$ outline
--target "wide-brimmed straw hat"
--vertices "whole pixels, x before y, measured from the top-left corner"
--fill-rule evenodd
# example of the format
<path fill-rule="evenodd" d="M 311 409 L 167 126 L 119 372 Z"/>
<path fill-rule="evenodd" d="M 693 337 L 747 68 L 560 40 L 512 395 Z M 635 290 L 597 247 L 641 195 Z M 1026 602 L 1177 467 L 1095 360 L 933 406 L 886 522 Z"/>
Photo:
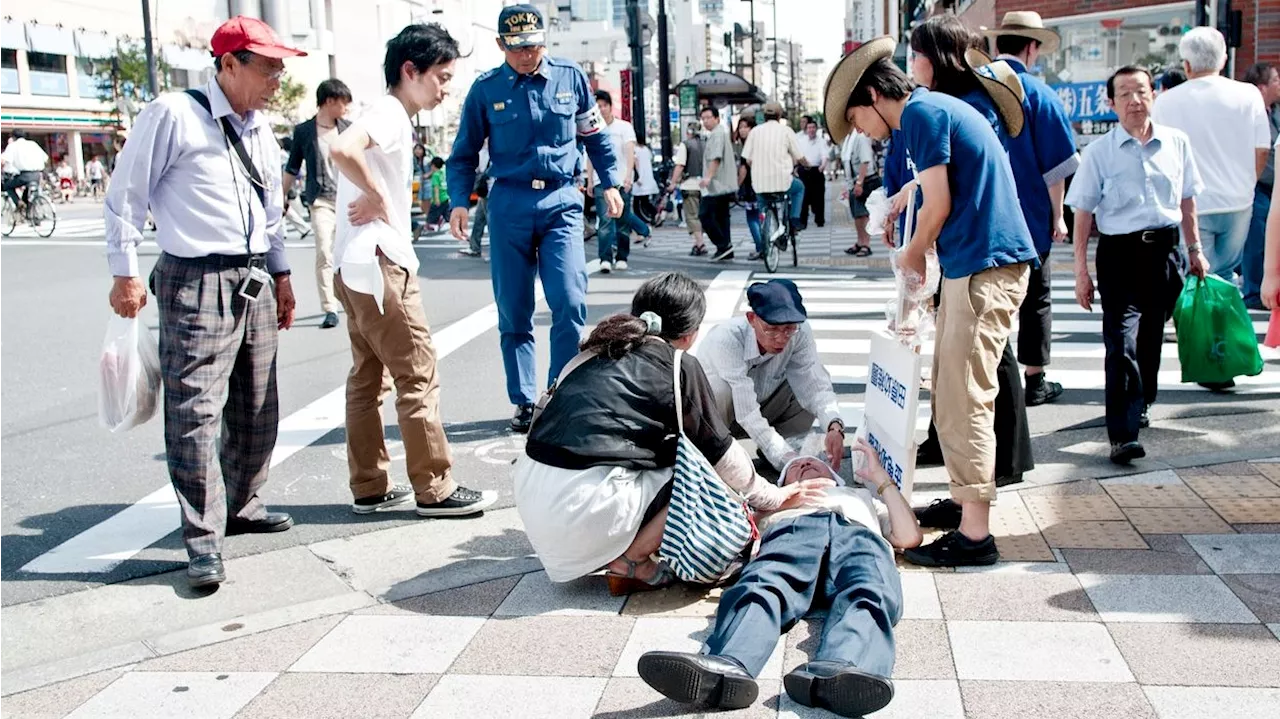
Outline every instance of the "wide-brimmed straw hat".
<path fill-rule="evenodd" d="M 850 95 L 861 79 L 870 65 L 883 58 L 892 57 L 898 42 L 890 36 L 883 36 L 865 43 L 840 60 L 827 78 L 824 91 L 824 118 L 827 131 L 833 143 L 840 144 L 852 129 L 845 113 Z"/>
<path fill-rule="evenodd" d="M 1041 53 L 1053 53 L 1059 48 L 1060 36 L 1054 31 L 1046 28 L 1039 13 L 1034 11 L 1010 11 L 1005 14 L 998 28 L 983 28 L 984 34 L 991 37 L 996 37 L 1002 35 L 1009 35 L 1033 39 L 1041 42 Z"/>
<path fill-rule="evenodd" d="M 1018 75 L 1009 64 L 1003 61 L 992 61 L 985 53 L 975 48 L 969 48 L 965 54 L 965 59 L 970 68 L 977 76 L 985 91 L 992 98 L 1010 136 L 1018 137 L 1022 131 L 1025 123 L 1023 104 L 1025 91 Z"/>

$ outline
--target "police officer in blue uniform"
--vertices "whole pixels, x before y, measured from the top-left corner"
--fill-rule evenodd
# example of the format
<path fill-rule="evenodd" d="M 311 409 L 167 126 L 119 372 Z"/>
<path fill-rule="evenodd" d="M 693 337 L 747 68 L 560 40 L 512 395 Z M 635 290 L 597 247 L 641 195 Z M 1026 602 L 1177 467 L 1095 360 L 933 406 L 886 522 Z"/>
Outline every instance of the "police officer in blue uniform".
<path fill-rule="evenodd" d="M 493 184 L 488 204 L 491 245 L 491 275 L 499 316 L 499 328 L 509 399 L 517 408 L 510 425 L 515 432 L 527 432 L 536 395 L 533 320 L 535 305 L 534 278 L 539 275 L 552 313 L 550 383 L 577 352 L 586 318 L 587 276 L 583 243 L 583 197 L 576 184 L 583 168 L 580 146 L 584 146 L 600 175 L 609 217 L 620 217 L 623 207 L 620 192 L 622 169 L 605 133 L 605 125 L 584 72 L 573 62 L 546 55 L 544 19 L 540 10 L 530 5 L 512 5 L 500 11 L 497 43 L 506 56 L 505 64 L 478 77 L 467 96 L 447 169 L 450 182 L 451 232 L 460 241 L 467 240 L 469 193 L 473 186 L 482 145 L 489 140 Z"/>

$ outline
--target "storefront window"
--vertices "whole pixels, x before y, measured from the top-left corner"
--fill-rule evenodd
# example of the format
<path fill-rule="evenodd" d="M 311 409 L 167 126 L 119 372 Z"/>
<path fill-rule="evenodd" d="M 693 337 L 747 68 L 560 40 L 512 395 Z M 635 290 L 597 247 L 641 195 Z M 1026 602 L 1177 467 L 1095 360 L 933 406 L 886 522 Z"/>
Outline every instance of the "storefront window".
<path fill-rule="evenodd" d="M 103 95 L 103 83 L 109 81 L 109 71 L 106 66 L 106 61 L 86 58 L 77 58 L 77 87 L 79 97 L 83 99 L 100 99 Z"/>
<path fill-rule="evenodd" d="M 0 92 L 7 94 L 20 94 L 20 89 L 17 65 L 17 51 L 13 49 L 4 49 L 0 55 Z"/>
<path fill-rule="evenodd" d="M 66 56 L 44 53 L 28 52 L 28 62 L 30 69 L 31 94 L 35 95 L 58 96 L 69 96 L 69 85 L 67 73 Z"/>

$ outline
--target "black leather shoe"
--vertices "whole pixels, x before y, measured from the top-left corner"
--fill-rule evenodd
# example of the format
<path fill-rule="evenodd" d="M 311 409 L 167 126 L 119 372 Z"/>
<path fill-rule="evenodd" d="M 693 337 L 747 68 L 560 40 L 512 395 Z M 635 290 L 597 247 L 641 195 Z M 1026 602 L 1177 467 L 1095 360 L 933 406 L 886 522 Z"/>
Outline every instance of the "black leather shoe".
<path fill-rule="evenodd" d="M 532 421 L 534 406 L 530 404 L 517 406 L 516 412 L 510 423 L 510 427 L 513 432 L 524 434 L 528 432 Z"/>
<path fill-rule="evenodd" d="M 1116 464 L 1126 465 L 1137 459 L 1145 457 L 1145 449 L 1137 440 L 1128 442 L 1116 443 L 1111 444 L 1110 460 Z"/>
<path fill-rule="evenodd" d="M 997 477 L 995 483 L 998 488 L 1020 483 L 1024 482 L 1023 474 L 1022 472 L 1002 477 Z"/>
<path fill-rule="evenodd" d="M 814 661 L 801 666 L 784 676 L 784 689 L 791 699 L 804 706 L 821 708 L 846 717 L 860 717 L 878 711 L 890 703 L 894 694 L 893 684 L 889 679 L 859 670 L 855 665 L 831 661 Z"/>
<path fill-rule="evenodd" d="M 940 529 L 958 529 L 961 519 L 962 510 L 960 504 L 949 498 L 935 500 L 925 507 L 916 507 L 913 511 L 921 527 Z"/>
<path fill-rule="evenodd" d="M 704 709 L 739 709 L 749 707 L 758 697 L 758 684 L 737 661 L 728 658 L 710 655 L 673 652 L 654 651 L 643 654 L 638 661 L 638 674 L 649 686 L 672 700 Z"/>
<path fill-rule="evenodd" d="M 255 520 L 248 520 L 237 518 L 227 519 L 226 534 L 232 535 L 282 532 L 291 528 L 294 523 L 290 515 L 283 512 L 266 512 L 263 517 Z"/>
<path fill-rule="evenodd" d="M 187 576 L 190 586 L 194 588 L 204 587 L 217 585 L 225 581 L 225 572 L 220 553 L 198 555 L 191 559 L 187 571 Z"/>
<path fill-rule="evenodd" d="M 916 467 L 937 466 L 943 466 L 944 460 L 940 445 L 936 442 L 926 441 L 917 448 Z"/>

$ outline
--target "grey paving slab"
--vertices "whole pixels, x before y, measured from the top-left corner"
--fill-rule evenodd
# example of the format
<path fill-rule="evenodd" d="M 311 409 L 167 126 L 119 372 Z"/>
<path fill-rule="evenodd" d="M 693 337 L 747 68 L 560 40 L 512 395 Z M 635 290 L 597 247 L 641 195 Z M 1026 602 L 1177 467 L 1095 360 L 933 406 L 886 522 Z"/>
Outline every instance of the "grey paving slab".
<path fill-rule="evenodd" d="M 469 616 L 487 617 L 494 612 L 521 579 L 521 575 L 516 575 L 400 600 L 377 604 L 355 612 L 357 614 L 384 615 L 393 614 L 414 615 Z"/>
<path fill-rule="evenodd" d="M 614 616 L 593 616 L 589 617 L 516 617 L 490 619 L 481 629 L 455 662 L 451 671 L 461 674 L 482 675 L 585 676 L 607 677 L 611 675 L 632 627 L 634 619 Z"/>
<path fill-rule="evenodd" d="M 1076 578 L 1069 574 L 1026 575 L 1006 574 L 957 574 L 936 576 L 936 582 L 944 616 L 949 620 L 1060 621 L 1098 621 L 1098 616 Z"/>
<path fill-rule="evenodd" d="M 894 680 L 895 695 L 892 702 L 881 711 L 868 715 L 867 719 L 966 719 L 958 684 L 952 680 Z M 793 701 L 785 693 L 781 696 L 779 719 L 829 719 L 834 715 L 824 710 L 801 706 Z"/>
<path fill-rule="evenodd" d="M 711 630 L 712 622 L 706 619 L 687 617 L 639 617 L 636 621 L 613 671 L 614 677 L 638 677 L 637 664 L 639 658 L 643 653 L 656 650 L 690 652 L 698 652 Z M 785 653 L 785 638 L 780 636 L 776 648 L 758 678 L 764 680 L 779 680 L 783 673 L 783 661 Z"/>
<path fill-rule="evenodd" d="M 1090 549 L 1061 549 L 1065 559 L 1074 573 L 1107 574 L 1156 574 L 1160 575 L 1213 574 L 1212 570 L 1201 560 L 1199 555 L 1180 535 L 1147 535 L 1143 537 L 1150 546 L 1150 550 Z"/>
<path fill-rule="evenodd" d="M 1123 717 L 1127 719 L 1158 719 L 1140 686 L 1135 683 L 1118 684 L 1081 682 L 976 681 L 964 681 L 959 684 L 966 711 L 966 719 L 1026 719 L 1030 717 L 1050 717 L 1054 719 L 1096 719 L 1100 717 Z"/>
<path fill-rule="evenodd" d="M 110 669 L 115 669 L 153 658 L 158 654 L 145 642 L 138 640 L 47 663 L 6 671 L 0 679 L 0 688 L 6 696 Z"/>
<path fill-rule="evenodd" d="M 1280 622 L 1280 574 L 1261 574 L 1259 575 L 1223 575 L 1222 579 L 1227 585 L 1262 622 Z"/>
<path fill-rule="evenodd" d="M 739 710 L 704 712 L 693 710 L 689 706 L 672 701 L 651 688 L 641 679 L 616 677 L 609 680 L 593 716 L 597 719 L 652 719 L 671 717 L 730 719 L 776 719 L 778 712 L 779 694 L 782 690 L 780 680 L 759 681 L 759 696 L 756 702 L 749 707 Z"/>
<path fill-rule="evenodd" d="M 137 671 L 269 671 L 284 672 L 343 619 L 343 615 L 335 615 L 234 639 L 204 647 L 159 657 L 139 664 Z"/>
<path fill-rule="evenodd" d="M 896 659 L 892 676 L 896 679 L 955 679 L 955 671 L 945 624 L 939 620 L 902 620 L 894 628 Z M 824 622 L 820 619 L 809 618 L 798 622 L 786 636 L 786 652 L 783 662 L 784 673 L 814 658 L 819 644 Z"/>
<path fill-rule="evenodd" d="M 1082 574 L 1078 579 L 1105 622 L 1247 623 L 1256 623 L 1258 619 L 1217 576 L 1095 575 Z"/>
<path fill-rule="evenodd" d="M 610 595 L 605 579 L 601 576 L 593 575 L 565 583 L 552 583 L 544 570 L 524 575 L 496 611 L 494 616 L 572 616 L 576 615 L 617 616 L 627 600 L 625 596 L 615 597 Z"/>
<path fill-rule="evenodd" d="M 1101 623 L 948 621 L 948 629 L 958 677 L 963 680 L 1075 681 L 1082 682 L 1130 682 L 1134 679 L 1105 626 Z"/>
<path fill-rule="evenodd" d="M 1276 637 L 1280 641 L 1280 623 L 1275 623 L 1271 624 L 1266 625 Z"/>
<path fill-rule="evenodd" d="M 719 588 L 708 589 L 687 585 L 676 585 L 665 589 L 631 595 L 627 600 L 621 613 L 628 616 L 677 616 L 710 618 L 715 616 L 723 589 Z"/>
<path fill-rule="evenodd" d="M 1115 642 L 1139 682 L 1145 685 L 1280 687 L 1280 643 L 1264 625 L 1217 624 L 1118 624 L 1108 625 Z"/>
<path fill-rule="evenodd" d="M 955 568 L 953 574 L 989 574 L 1032 575 L 1070 574 L 1072 570 L 1062 561 L 1002 561 L 992 565 L 959 567 Z M 1050 552 L 1061 552 L 1056 548 L 1052 548 Z"/>
<path fill-rule="evenodd" d="M 7 673 L 11 668 L 41 664 L 105 648 L 233 618 L 351 592 L 350 588 L 320 560 L 303 546 L 226 561 L 227 581 L 216 593 L 200 597 L 188 588 L 184 571 L 165 574 L 3 608 L 0 618 L 5 627 L 2 666 Z M 67 637 L 68 641 L 48 642 L 50 636 Z"/>
<path fill-rule="evenodd" d="M 1280 690 L 1254 688 L 1149 686 L 1144 688 L 1148 699 L 1157 712 L 1160 719 L 1221 719 L 1225 717 L 1270 717 L 1280 716 Z"/>
<path fill-rule="evenodd" d="M 352 719 L 404 719 L 412 714 L 440 678 L 434 674 L 365 674 L 296 673 L 281 675 L 248 705 L 235 715 L 235 719 Z"/>
<path fill-rule="evenodd" d="M 427 520 L 406 526 L 321 542 L 310 546 L 311 550 L 328 561 L 355 587 L 389 601 L 406 598 L 541 569 L 524 532 L 516 510 L 511 508 L 487 512 L 481 517 L 462 520 Z"/>
<path fill-rule="evenodd" d="M 608 681 L 604 678 L 483 676 L 451 674 L 442 678 L 412 715 L 412 719 L 471 718 L 482 719 L 586 719 L 591 717 Z"/>
<path fill-rule="evenodd" d="M 2 701 L 3 714 L 14 719 L 60 719 L 126 673 L 121 668 L 92 674 L 22 693 L 6 696 Z"/>
<path fill-rule="evenodd" d="M 229 719 L 265 688 L 277 675 L 271 672 L 216 673 L 212 672 L 131 672 L 121 677 L 68 715 L 68 719 L 196 719 Z"/>
<path fill-rule="evenodd" d="M 1186 539 L 1208 565 L 1218 574 L 1255 574 L 1280 572 L 1280 534 L 1246 534 L 1242 535 L 1188 535 Z"/>
<path fill-rule="evenodd" d="M 935 574 L 924 572 L 905 572 L 900 574 L 903 594 L 903 618 L 910 619 L 941 619 L 943 615 L 934 578 Z"/>
<path fill-rule="evenodd" d="M 400 616 L 348 616 L 300 658 L 289 670 L 298 672 L 351 673 L 442 673 L 446 671 L 484 623 L 485 619 L 469 617 Z"/>

